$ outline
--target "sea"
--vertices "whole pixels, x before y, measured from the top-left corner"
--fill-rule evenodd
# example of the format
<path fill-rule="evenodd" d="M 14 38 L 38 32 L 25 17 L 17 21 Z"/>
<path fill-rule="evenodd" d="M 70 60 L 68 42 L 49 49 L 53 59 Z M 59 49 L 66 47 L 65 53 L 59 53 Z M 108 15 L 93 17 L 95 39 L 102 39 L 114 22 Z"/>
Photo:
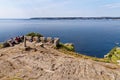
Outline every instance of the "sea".
<path fill-rule="evenodd" d="M 0 22 L 0 42 L 3 42 L 13 37 L 20 36 L 26 34 L 30 32 L 37 32 L 45 36 L 46 37 L 50 37 L 54 38 L 55 37 L 59 37 L 61 42 L 64 43 L 73 43 L 75 47 L 75 51 L 81 54 L 84 54 L 90 56 L 101 58 L 109 52 L 113 47 L 118 46 L 119 46 L 120 40 L 120 20 L 110 20 L 106 19 L 100 20 L 83 20 L 79 19 L 75 20 L 40 20 L 22 19 L 1 19 Z"/>

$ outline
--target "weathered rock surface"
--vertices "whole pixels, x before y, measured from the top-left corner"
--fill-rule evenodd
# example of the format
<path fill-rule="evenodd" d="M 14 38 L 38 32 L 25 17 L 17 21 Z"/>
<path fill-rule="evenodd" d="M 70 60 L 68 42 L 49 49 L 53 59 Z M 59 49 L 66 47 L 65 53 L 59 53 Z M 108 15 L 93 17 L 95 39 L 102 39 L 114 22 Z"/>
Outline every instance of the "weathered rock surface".
<path fill-rule="evenodd" d="M 120 67 L 114 64 L 98 62 L 87 59 L 77 58 L 74 57 L 69 55 L 66 55 L 56 50 L 49 47 L 50 46 L 45 45 L 44 48 L 39 46 L 39 47 L 34 45 L 37 43 L 31 43 L 27 42 L 27 45 L 31 47 L 32 48 L 28 51 L 23 51 L 21 48 L 23 44 L 16 45 L 13 47 L 6 48 L 2 49 L 0 49 L 0 80 L 5 80 L 10 79 L 16 77 L 20 78 L 24 80 L 120 80 Z M 36 51 L 33 50 L 36 49 Z"/>

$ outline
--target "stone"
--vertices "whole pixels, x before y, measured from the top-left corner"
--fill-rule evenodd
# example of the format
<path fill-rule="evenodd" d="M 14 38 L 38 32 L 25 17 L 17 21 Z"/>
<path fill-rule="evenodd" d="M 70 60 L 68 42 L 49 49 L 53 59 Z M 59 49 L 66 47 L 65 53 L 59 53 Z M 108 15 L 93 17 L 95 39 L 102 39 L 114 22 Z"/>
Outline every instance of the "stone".
<path fill-rule="evenodd" d="M 13 39 L 15 43 L 16 44 L 20 43 L 14 38 Z"/>
<path fill-rule="evenodd" d="M 33 41 L 37 42 L 41 42 L 40 41 L 39 37 L 35 36 L 37 37 L 33 37 Z"/>
<path fill-rule="evenodd" d="M 60 39 L 58 38 L 54 38 L 54 45 L 53 43 L 54 47 L 57 47 L 59 45 Z"/>
<path fill-rule="evenodd" d="M 33 36 L 26 36 L 26 40 L 30 40 L 32 37 Z"/>
<path fill-rule="evenodd" d="M 24 36 L 20 36 L 21 41 L 24 41 Z"/>
<path fill-rule="evenodd" d="M 32 51 L 35 52 L 38 50 L 36 48 L 32 48 Z"/>
<path fill-rule="evenodd" d="M 44 47 L 44 44 L 43 43 L 39 43 L 34 46 L 40 47 Z"/>
<path fill-rule="evenodd" d="M 46 38 L 44 37 L 40 37 L 40 41 L 44 43 L 45 41 L 46 43 Z"/>
<path fill-rule="evenodd" d="M 24 47 L 28 47 L 26 45 L 26 37 L 24 37 Z"/>
<path fill-rule="evenodd" d="M 8 43 L 10 47 L 14 46 L 9 39 L 7 42 Z"/>
<path fill-rule="evenodd" d="M 47 37 L 47 42 L 53 43 L 52 37 Z"/>
<path fill-rule="evenodd" d="M 24 51 L 28 51 L 32 49 L 29 47 L 22 47 L 23 52 Z"/>

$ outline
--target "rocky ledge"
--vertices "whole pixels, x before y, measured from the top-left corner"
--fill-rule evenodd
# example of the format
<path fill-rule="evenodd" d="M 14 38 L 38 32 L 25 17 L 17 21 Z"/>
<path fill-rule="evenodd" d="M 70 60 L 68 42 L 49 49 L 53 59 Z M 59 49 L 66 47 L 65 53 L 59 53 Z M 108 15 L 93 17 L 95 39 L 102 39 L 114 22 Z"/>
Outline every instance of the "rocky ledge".
<path fill-rule="evenodd" d="M 77 58 L 71 55 L 65 54 L 62 52 L 58 50 L 53 48 L 49 45 L 48 44 L 44 44 L 44 48 L 43 46 L 38 46 L 38 43 L 32 42 L 28 42 L 27 40 L 27 46 L 31 47 L 27 51 L 23 50 L 23 43 L 21 43 L 12 47 L 9 47 L 0 49 L 0 80 L 120 80 L 120 66 L 115 64 L 109 63 L 99 62 L 88 59 L 81 58 Z"/>

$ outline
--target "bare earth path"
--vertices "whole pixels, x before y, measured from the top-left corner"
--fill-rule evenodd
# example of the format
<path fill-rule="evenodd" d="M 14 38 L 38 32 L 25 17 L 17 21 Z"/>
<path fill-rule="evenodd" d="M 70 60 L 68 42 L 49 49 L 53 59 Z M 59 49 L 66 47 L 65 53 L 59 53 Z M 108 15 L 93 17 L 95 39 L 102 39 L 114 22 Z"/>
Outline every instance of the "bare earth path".
<path fill-rule="evenodd" d="M 79 58 L 76 58 L 72 56 L 64 54 L 56 50 L 49 47 L 50 46 L 45 46 L 44 48 L 40 47 L 35 47 L 34 43 L 31 43 L 27 42 L 28 46 L 30 46 L 37 49 L 38 50 L 32 49 L 28 51 L 23 51 L 22 48 L 22 43 L 13 47 L 3 48 L 5 49 L 0 49 L 0 80 L 12 80 L 12 78 L 20 78 L 24 80 L 120 80 L 120 67 L 115 65 L 116 64 L 111 64 L 99 62 L 96 62 L 91 60 Z"/>

